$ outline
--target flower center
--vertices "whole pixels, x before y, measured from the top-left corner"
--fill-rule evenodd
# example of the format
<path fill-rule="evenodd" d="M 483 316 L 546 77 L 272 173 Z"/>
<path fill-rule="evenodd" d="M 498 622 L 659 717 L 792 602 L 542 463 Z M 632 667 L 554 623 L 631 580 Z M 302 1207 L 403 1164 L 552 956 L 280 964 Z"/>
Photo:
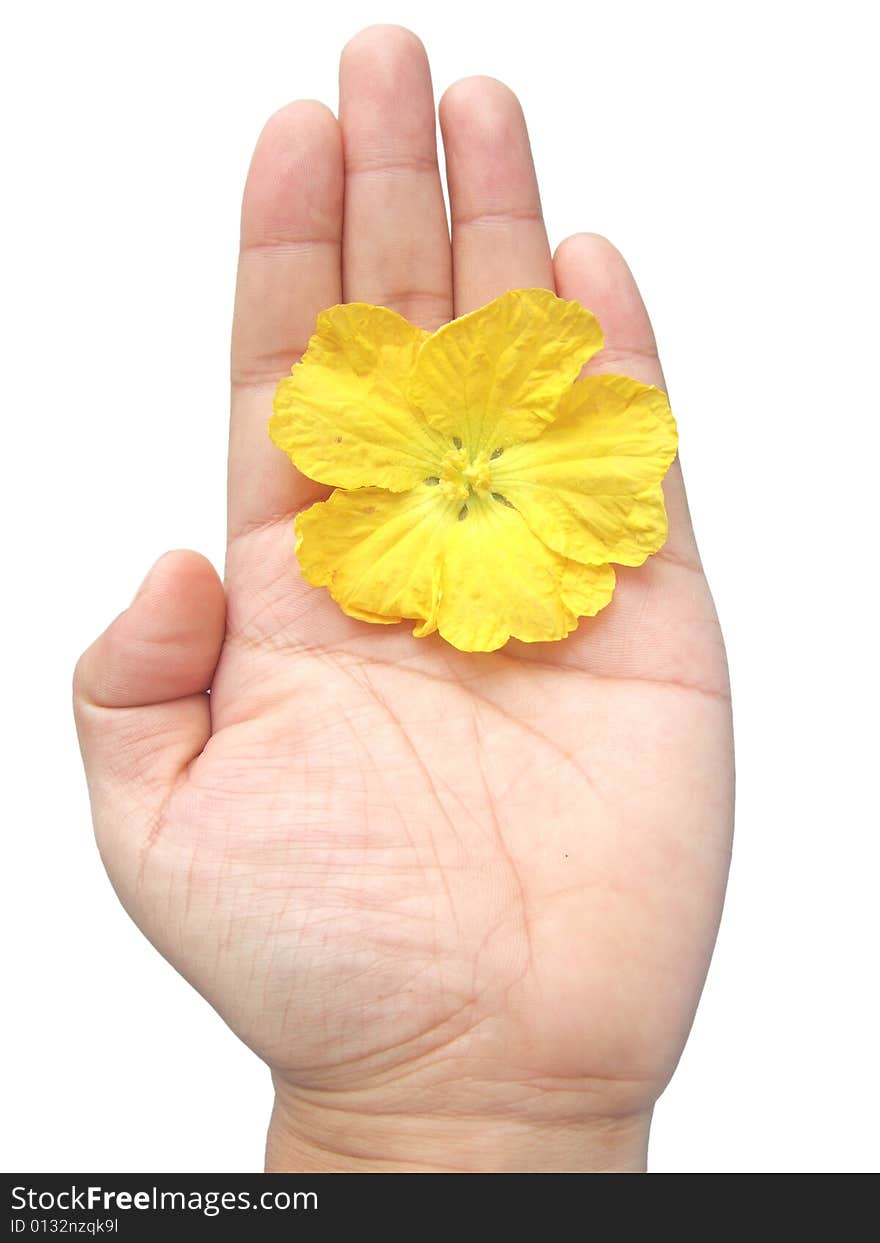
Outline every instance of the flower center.
<path fill-rule="evenodd" d="M 490 455 L 483 451 L 471 458 L 459 438 L 453 438 L 454 448 L 445 454 L 440 464 L 440 475 L 425 478 L 426 485 L 438 487 L 438 491 L 446 500 L 463 502 L 458 516 L 461 521 L 468 516 L 468 502 L 476 498 L 483 499 L 487 497 L 509 508 L 514 508 L 504 495 L 492 490 L 492 473 L 491 462 L 503 454 L 503 448 L 496 448 Z"/>
<path fill-rule="evenodd" d="M 472 495 L 485 498 L 491 491 L 491 470 L 489 456 L 484 451 L 471 459 L 467 451 L 459 445 L 446 453 L 440 464 L 439 484 L 441 492 L 447 499 L 465 501 Z"/>

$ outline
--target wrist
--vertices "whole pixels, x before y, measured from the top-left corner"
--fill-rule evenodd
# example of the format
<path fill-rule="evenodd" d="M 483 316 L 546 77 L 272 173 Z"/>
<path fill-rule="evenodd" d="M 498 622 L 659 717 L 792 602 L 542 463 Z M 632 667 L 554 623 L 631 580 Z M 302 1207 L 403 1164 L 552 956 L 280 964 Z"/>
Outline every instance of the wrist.
<path fill-rule="evenodd" d="M 294 1095 L 279 1087 L 267 1138 L 266 1172 L 520 1172 L 644 1172 L 651 1114 L 545 1122 L 517 1116 L 444 1114 L 440 1115 L 358 1112 L 335 1103 L 329 1106 Z"/>

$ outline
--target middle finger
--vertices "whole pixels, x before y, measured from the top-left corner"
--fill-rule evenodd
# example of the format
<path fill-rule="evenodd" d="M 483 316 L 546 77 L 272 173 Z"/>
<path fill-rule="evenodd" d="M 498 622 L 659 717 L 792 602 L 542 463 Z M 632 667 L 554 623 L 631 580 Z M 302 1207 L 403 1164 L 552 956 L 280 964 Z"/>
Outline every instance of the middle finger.
<path fill-rule="evenodd" d="M 355 36 L 343 52 L 340 69 L 340 114 L 345 164 L 345 190 L 343 244 L 343 290 L 346 301 L 364 301 L 391 308 L 421 327 L 432 331 L 452 317 L 451 255 L 448 226 L 437 160 L 435 112 L 430 72 L 424 47 L 414 34 L 399 27 L 374 26 Z"/>

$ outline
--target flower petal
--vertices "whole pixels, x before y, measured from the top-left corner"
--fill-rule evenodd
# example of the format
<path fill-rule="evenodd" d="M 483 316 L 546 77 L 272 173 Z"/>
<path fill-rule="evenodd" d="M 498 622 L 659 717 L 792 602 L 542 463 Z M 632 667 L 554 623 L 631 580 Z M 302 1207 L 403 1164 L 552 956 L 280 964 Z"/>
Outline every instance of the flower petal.
<path fill-rule="evenodd" d="M 588 564 L 616 563 L 637 566 L 666 542 L 667 522 L 660 483 L 676 454 L 677 432 L 665 393 L 624 376 L 600 375 L 579 380 L 564 394 L 557 419 L 538 439 L 508 448 L 493 464 L 492 487 L 520 512 L 534 533 L 563 556 Z"/>
<path fill-rule="evenodd" d="M 616 585 L 616 576 L 612 565 L 586 565 L 566 558 L 563 572 L 561 592 L 563 601 L 575 617 L 593 616 L 610 602 Z"/>
<path fill-rule="evenodd" d="M 429 424 L 448 438 L 458 437 L 473 456 L 534 438 L 556 417 L 562 392 L 576 379 L 584 363 L 603 346 L 603 338 L 597 319 L 578 303 L 561 300 L 547 290 L 531 289 L 508 292 L 480 309 L 444 325 L 426 341 L 419 352 L 409 389 L 410 398 Z"/>
<path fill-rule="evenodd" d="M 615 581 L 612 568 L 576 565 L 550 550 L 532 533 L 520 515 L 509 507 L 490 500 L 469 503 L 466 519 L 457 522 L 447 532 L 437 623 L 441 636 L 462 651 L 490 651 L 502 647 L 511 636 L 527 642 L 558 640 L 576 627 L 578 615 L 593 614 L 610 601 Z"/>
<path fill-rule="evenodd" d="M 303 357 L 277 388 L 269 429 L 272 439 L 307 477 L 335 487 L 377 486 L 401 492 L 436 472 L 436 461 L 448 447 L 409 404 L 405 392 L 419 349 L 429 335 L 389 309 L 356 302 L 330 308 L 318 316 L 316 331 Z"/>
<path fill-rule="evenodd" d="M 436 489 L 423 484 L 410 491 L 399 494 L 369 487 L 350 492 L 336 490 L 327 501 L 316 503 L 296 517 L 297 556 L 304 578 L 314 586 L 325 586 L 344 612 L 361 620 L 393 622 L 406 618 L 419 619 L 432 630 L 437 607 L 444 536 L 456 522 L 461 503 L 444 501 Z"/>

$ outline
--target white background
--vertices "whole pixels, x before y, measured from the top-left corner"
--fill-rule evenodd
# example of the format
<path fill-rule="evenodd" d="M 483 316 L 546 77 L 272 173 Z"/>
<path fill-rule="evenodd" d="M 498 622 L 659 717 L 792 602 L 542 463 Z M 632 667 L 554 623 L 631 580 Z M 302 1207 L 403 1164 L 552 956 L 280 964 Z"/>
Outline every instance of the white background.
<path fill-rule="evenodd" d="M 607 233 L 630 259 L 654 319 L 676 414 L 695 525 L 729 643 L 738 743 L 738 833 L 726 915 L 703 1002 L 678 1074 L 657 1107 L 650 1160 L 654 1171 L 849 1171 L 878 1169 L 877 676 L 878 284 L 875 59 L 869 4 L 503 3 L 151 3 L 21 4 L 0 42 L 4 148 L 2 319 L 3 693 L 3 1167 L 8 1170 L 257 1170 L 271 1098 L 267 1072 L 128 922 L 105 880 L 95 851 L 68 703 L 70 673 L 79 650 L 126 604 L 152 560 L 168 547 L 191 546 L 222 559 L 227 355 L 241 183 L 262 120 L 291 97 L 335 99 L 338 50 L 356 30 L 377 20 L 407 23 L 428 44 L 437 90 L 472 72 L 501 77 L 519 93 L 528 116 L 552 242 L 582 228 Z"/>

